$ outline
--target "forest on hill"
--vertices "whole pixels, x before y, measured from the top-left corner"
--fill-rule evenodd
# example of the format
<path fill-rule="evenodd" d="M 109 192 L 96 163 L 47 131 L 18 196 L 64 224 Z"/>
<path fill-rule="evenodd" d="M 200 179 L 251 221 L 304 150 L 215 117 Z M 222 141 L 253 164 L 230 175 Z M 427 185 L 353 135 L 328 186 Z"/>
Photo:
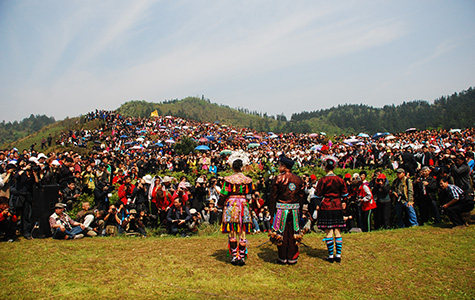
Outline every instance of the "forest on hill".
<path fill-rule="evenodd" d="M 7 123 L 4 121 L 0 123 L 0 145 L 13 142 L 26 136 L 30 134 L 38 131 L 45 126 L 49 125 L 56 122 L 54 117 L 48 117 L 45 115 L 35 115 L 31 114 L 29 117 L 25 118 L 19 122 L 17 121 Z"/>
<path fill-rule="evenodd" d="M 365 105 L 354 105 L 348 104 L 328 109 L 311 112 L 304 112 L 292 115 L 291 121 L 296 123 L 316 119 L 322 119 L 348 133 L 355 132 L 401 132 L 409 128 L 414 127 L 420 129 L 455 128 L 462 128 L 473 127 L 475 120 L 475 91 L 472 87 L 467 90 L 448 96 L 444 96 L 436 99 L 432 105 L 425 101 L 419 101 L 405 102 L 399 106 L 392 105 L 388 105 L 381 108 L 375 108 Z"/>
<path fill-rule="evenodd" d="M 433 104 L 421 100 L 405 102 L 400 105 L 388 105 L 381 108 L 376 108 L 362 104 L 347 104 L 327 109 L 309 112 L 294 113 L 289 121 L 284 115 L 270 116 L 262 113 L 241 108 L 232 108 L 228 106 L 211 103 L 208 99 L 192 97 L 181 100 L 171 100 L 160 103 L 154 103 L 143 101 L 130 101 L 121 106 L 118 111 L 125 116 L 145 117 L 157 109 L 158 115 L 171 115 L 203 122 L 220 122 L 235 126 L 251 128 L 261 132 L 273 131 L 286 133 L 293 132 L 297 133 L 324 132 L 331 134 L 354 134 L 360 132 L 374 133 L 379 132 L 401 132 L 409 128 L 426 129 L 451 128 L 461 128 L 472 127 L 475 122 L 475 90 L 470 87 L 469 89 L 449 96 L 443 96 L 435 100 Z"/>

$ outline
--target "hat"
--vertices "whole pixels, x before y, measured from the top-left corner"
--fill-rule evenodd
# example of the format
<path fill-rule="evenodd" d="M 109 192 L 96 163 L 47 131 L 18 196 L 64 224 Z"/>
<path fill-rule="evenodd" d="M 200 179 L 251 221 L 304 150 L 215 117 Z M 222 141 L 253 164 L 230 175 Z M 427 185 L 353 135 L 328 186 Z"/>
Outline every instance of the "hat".
<path fill-rule="evenodd" d="M 61 165 L 58 160 L 53 160 L 51 164 L 54 166 L 60 166 Z"/>
<path fill-rule="evenodd" d="M 129 214 L 137 214 L 137 211 L 135 209 L 131 209 L 129 212 Z"/>
<path fill-rule="evenodd" d="M 195 181 L 198 183 L 204 183 L 204 179 L 201 177 L 200 177 Z"/>
<path fill-rule="evenodd" d="M 164 176 L 162 181 L 165 183 L 168 183 L 172 181 L 172 178 L 169 176 Z"/>
<path fill-rule="evenodd" d="M 47 159 L 47 157 L 44 153 L 40 153 L 37 157 L 38 160 L 42 158 Z"/>
<path fill-rule="evenodd" d="M 65 208 L 65 205 L 61 203 L 56 203 L 54 207 L 55 209 L 58 208 L 62 208 L 60 209 Z"/>
<path fill-rule="evenodd" d="M 346 173 L 344 177 L 344 178 L 349 179 L 351 179 L 352 175 L 350 173 Z"/>
<path fill-rule="evenodd" d="M 310 178 L 312 181 L 317 179 L 316 175 L 312 174 L 310 177 Z"/>
<path fill-rule="evenodd" d="M 152 184 L 152 181 L 153 179 L 151 175 L 148 174 L 146 175 L 142 178 L 145 182 L 145 183 L 150 184 Z"/>
<path fill-rule="evenodd" d="M 190 214 L 194 214 L 197 213 L 197 210 L 193 208 L 191 209 L 190 210 Z"/>
<path fill-rule="evenodd" d="M 403 168 L 399 168 L 395 171 L 398 173 L 406 173 L 406 172 Z"/>
<path fill-rule="evenodd" d="M 361 179 L 360 175 L 358 173 L 354 173 L 352 177 L 352 179 L 354 179 L 358 181 L 362 180 Z"/>
<path fill-rule="evenodd" d="M 190 188 L 191 186 L 192 185 L 188 182 L 185 182 L 184 187 L 186 188 Z"/>
<path fill-rule="evenodd" d="M 427 166 L 424 166 L 424 168 L 423 166 L 421 170 L 429 170 L 431 169 Z"/>
<path fill-rule="evenodd" d="M 289 169 L 293 169 L 292 168 L 295 162 L 289 158 L 288 158 L 283 154 L 281 155 L 280 155 L 279 159 L 279 163 L 283 164 L 285 166 Z"/>
<path fill-rule="evenodd" d="M 385 174 L 382 173 L 378 175 L 377 179 L 381 179 L 385 180 L 386 178 Z"/>

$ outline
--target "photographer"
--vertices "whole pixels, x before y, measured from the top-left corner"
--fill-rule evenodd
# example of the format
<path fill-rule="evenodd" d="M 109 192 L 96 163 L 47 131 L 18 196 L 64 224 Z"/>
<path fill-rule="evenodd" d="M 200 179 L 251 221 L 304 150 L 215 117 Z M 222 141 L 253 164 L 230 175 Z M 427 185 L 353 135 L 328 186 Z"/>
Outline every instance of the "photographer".
<path fill-rule="evenodd" d="M 440 215 L 436 201 L 437 183 L 435 179 L 430 175 L 431 172 L 429 167 L 425 166 L 421 170 L 418 175 L 414 181 L 414 194 L 415 202 L 419 208 L 420 216 L 421 220 L 421 224 L 428 222 L 431 215 L 433 216 L 436 223 L 441 223 Z"/>
<path fill-rule="evenodd" d="M 377 206 L 374 210 L 374 220 L 376 230 L 381 228 L 388 229 L 390 228 L 391 207 L 392 207 L 390 196 L 390 187 L 389 183 L 384 174 L 381 173 L 375 178 L 372 191 Z"/>
<path fill-rule="evenodd" d="M 202 222 L 201 214 L 194 209 L 190 209 L 191 219 L 188 225 L 188 228 L 191 233 L 197 233 Z"/>
<path fill-rule="evenodd" d="M 405 211 L 408 216 L 410 226 L 418 226 L 417 218 L 416 213 L 414 209 L 413 187 L 412 180 L 406 177 L 406 172 L 403 168 L 398 168 L 396 172 L 397 172 L 397 178 L 392 182 L 390 194 L 393 199 L 395 203 L 395 208 L 397 216 L 397 224 L 400 229 L 405 227 L 403 216 L 403 211 Z"/>
<path fill-rule="evenodd" d="M 202 211 L 208 194 L 207 187 L 206 183 L 203 177 L 199 177 L 196 181 L 196 183 L 191 204 L 191 208 L 195 208 L 198 211 Z"/>
<path fill-rule="evenodd" d="M 123 205 L 127 205 L 131 203 L 132 199 L 132 194 L 135 188 L 135 185 L 131 183 L 131 177 L 127 175 L 127 176 L 124 177 L 124 183 L 119 187 L 118 192 L 119 200 Z M 120 205 L 120 203 L 116 203 L 116 205 Z"/>
<path fill-rule="evenodd" d="M 33 186 L 39 183 L 39 177 L 36 170 L 36 164 L 32 163 L 33 162 L 28 163 L 24 160 L 20 160 L 18 164 L 19 168 L 14 177 L 14 183 L 11 189 L 11 202 L 10 207 L 12 207 L 15 214 L 21 217 L 21 229 L 23 236 L 27 239 L 32 239 L 31 234 L 33 228 L 32 211 L 32 200 Z"/>
<path fill-rule="evenodd" d="M 5 172 L 4 173 L 0 175 L 0 197 L 4 197 L 8 199 L 10 198 L 10 188 L 14 178 L 16 170 L 16 165 L 12 164 L 7 164 L 5 168 Z"/>
<path fill-rule="evenodd" d="M 86 168 L 86 170 L 82 172 L 81 176 L 83 181 L 83 192 L 87 194 L 91 194 L 95 189 L 95 185 L 96 177 L 93 171 L 93 167 L 89 164 Z"/>
<path fill-rule="evenodd" d="M 143 178 L 138 180 L 136 186 L 133 191 L 131 195 L 132 202 L 138 212 L 145 211 L 148 215 L 149 211 L 148 190 L 152 179 L 150 175 L 149 174 L 150 178 L 146 177 Z"/>
<path fill-rule="evenodd" d="M 446 203 L 442 207 L 443 213 L 447 214 L 454 227 L 459 227 L 465 226 L 465 222 L 462 217 L 462 213 L 469 212 L 474 209 L 474 203 L 473 198 L 467 197 L 466 192 L 456 185 L 450 184 L 446 178 L 440 178 L 440 188 L 445 193 L 441 193 L 442 202 Z"/>
<path fill-rule="evenodd" d="M 126 218 L 122 224 L 122 226 L 126 234 L 139 234 L 144 237 L 147 237 L 147 232 L 146 234 L 145 226 L 143 223 L 141 218 L 135 209 L 131 209 L 128 217 Z"/>
<path fill-rule="evenodd" d="M 70 181 L 67 186 L 62 192 L 62 200 L 61 202 L 67 205 L 68 210 L 71 210 L 76 202 L 77 202 L 79 197 L 81 196 L 80 192 L 77 188 L 76 190 L 75 181 Z"/>
<path fill-rule="evenodd" d="M 2 241 L 12 242 L 16 239 L 15 228 L 15 224 L 17 221 L 17 217 L 10 210 L 8 204 L 8 198 L 4 197 L 0 197 L 0 232 L 4 233 Z"/>
<path fill-rule="evenodd" d="M 111 205 L 107 214 L 104 218 L 104 223 L 106 231 L 106 235 L 110 236 L 114 236 L 118 234 L 121 234 L 123 231 L 122 226 L 121 228 L 122 221 L 119 217 L 118 211 L 115 205 Z"/>
<path fill-rule="evenodd" d="M 110 205 L 108 196 L 114 189 L 114 187 L 112 186 L 107 185 L 107 183 L 100 180 L 99 180 L 96 185 L 94 191 L 94 197 L 95 205 L 97 205 L 98 210 L 102 210 L 107 211 L 109 210 L 109 205 Z"/>

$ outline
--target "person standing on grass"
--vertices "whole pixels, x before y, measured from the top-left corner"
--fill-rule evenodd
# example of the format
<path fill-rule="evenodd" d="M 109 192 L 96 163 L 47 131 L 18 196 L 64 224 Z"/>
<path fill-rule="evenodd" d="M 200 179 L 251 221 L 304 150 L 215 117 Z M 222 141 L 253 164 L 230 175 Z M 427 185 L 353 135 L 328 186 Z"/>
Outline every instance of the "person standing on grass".
<path fill-rule="evenodd" d="M 277 245 L 278 249 L 278 256 L 277 263 L 282 264 L 296 264 L 299 256 L 299 247 L 303 234 L 299 225 L 300 215 L 303 199 L 306 198 L 304 181 L 298 176 L 292 173 L 291 170 L 295 162 L 284 155 L 279 156 L 279 169 L 280 173 L 275 179 L 271 187 L 270 200 L 269 204 L 270 213 L 275 215 L 270 237 L 271 242 Z"/>
<path fill-rule="evenodd" d="M 249 204 L 246 198 L 252 191 L 252 179 L 242 174 L 242 168 L 250 163 L 247 153 L 240 151 L 236 151 L 229 157 L 228 162 L 232 167 L 234 174 L 224 178 L 224 182 L 223 187 L 220 192 L 220 197 L 218 202 L 218 206 L 223 207 L 223 214 L 222 218 L 221 231 L 228 234 L 229 239 L 228 244 L 229 250 L 232 257 L 231 264 L 243 266 L 247 255 L 247 244 L 246 233 L 250 233 L 252 229 L 252 221 Z"/>
<path fill-rule="evenodd" d="M 326 243 L 329 255 L 326 259 L 329 263 L 337 262 L 341 262 L 342 238 L 340 230 L 346 226 L 346 225 L 343 215 L 342 200 L 348 196 L 347 188 L 343 179 L 335 175 L 333 171 L 337 163 L 332 157 L 325 158 L 323 163 L 327 174 L 318 181 L 315 191 L 315 195 L 319 202 L 317 206 L 319 213 L 317 227 L 325 231 L 326 237 L 322 240 Z M 336 245 L 336 254 L 333 250 Z"/>

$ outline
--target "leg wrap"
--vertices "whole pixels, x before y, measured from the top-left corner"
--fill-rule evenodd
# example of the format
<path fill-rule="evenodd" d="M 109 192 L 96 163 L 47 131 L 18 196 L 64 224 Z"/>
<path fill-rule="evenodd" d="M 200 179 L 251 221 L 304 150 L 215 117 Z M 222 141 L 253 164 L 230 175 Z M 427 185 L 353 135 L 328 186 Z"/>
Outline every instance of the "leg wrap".
<path fill-rule="evenodd" d="M 247 239 L 240 239 L 239 246 L 239 255 L 241 259 L 243 258 L 247 258 Z"/>
<path fill-rule="evenodd" d="M 334 256 L 334 243 L 333 238 L 324 238 L 323 241 L 326 242 L 327 247 L 329 255 L 329 258 L 333 258 Z"/>
<path fill-rule="evenodd" d="M 342 237 L 338 237 L 336 238 L 335 239 L 336 255 L 336 257 L 341 257 L 342 245 Z"/>
<path fill-rule="evenodd" d="M 229 251 L 232 257 L 236 257 L 238 254 L 238 243 L 236 238 L 229 238 L 229 242 L 228 243 L 229 247 Z"/>

